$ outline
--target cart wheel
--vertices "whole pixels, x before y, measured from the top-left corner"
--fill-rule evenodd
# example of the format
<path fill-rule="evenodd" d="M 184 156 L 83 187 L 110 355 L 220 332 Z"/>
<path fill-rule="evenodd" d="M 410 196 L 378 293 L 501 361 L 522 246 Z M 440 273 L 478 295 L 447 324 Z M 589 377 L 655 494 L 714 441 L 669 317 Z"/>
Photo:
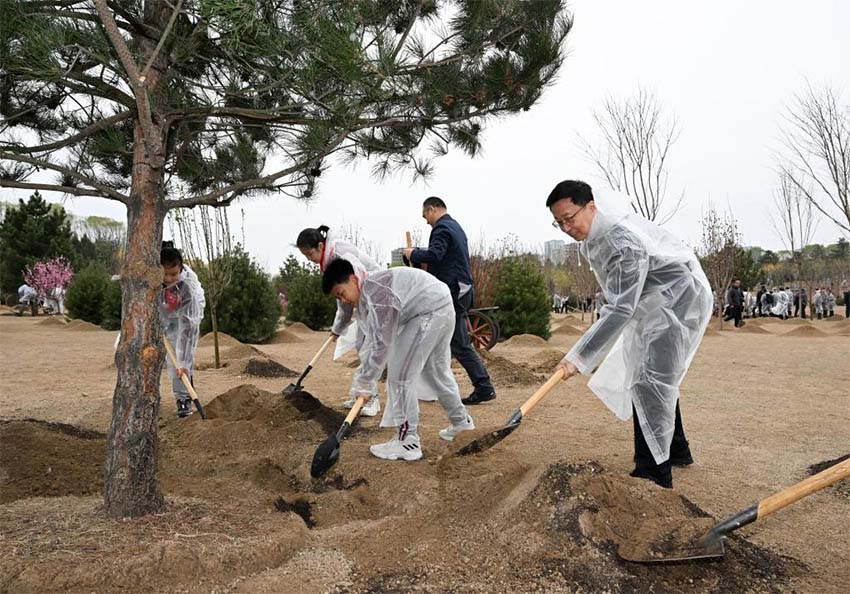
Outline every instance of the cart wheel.
<path fill-rule="evenodd" d="M 482 313 L 473 311 L 468 313 L 466 321 L 469 335 L 474 348 L 487 350 L 491 349 L 496 343 L 498 339 L 498 324 L 490 317 Z"/>

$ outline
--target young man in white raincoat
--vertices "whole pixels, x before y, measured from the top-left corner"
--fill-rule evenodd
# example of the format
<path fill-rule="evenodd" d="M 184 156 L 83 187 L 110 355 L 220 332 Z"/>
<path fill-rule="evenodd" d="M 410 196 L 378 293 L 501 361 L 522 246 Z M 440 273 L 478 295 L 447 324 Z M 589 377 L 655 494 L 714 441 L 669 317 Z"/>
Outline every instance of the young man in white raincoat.
<path fill-rule="evenodd" d="M 693 461 L 683 429 L 679 407 L 679 387 L 700 342 L 712 312 L 713 301 L 711 288 L 693 251 L 665 230 L 636 215 L 605 215 L 597 210 L 590 185 L 579 181 L 563 181 L 554 188 L 546 201 L 554 219 L 553 224 L 581 243 L 580 250 L 589 262 L 607 300 L 600 317 L 578 341 L 557 367 L 565 369 L 565 379 L 578 374 L 593 375 L 587 386 L 622 420 L 634 417 L 635 468 L 630 475 L 651 480 L 666 488 L 672 488 L 671 465 L 690 465 Z"/>
<path fill-rule="evenodd" d="M 388 442 L 370 446 L 371 453 L 381 459 L 414 461 L 423 457 L 418 429 L 419 421 L 418 389 L 425 388 L 434 393 L 452 423 L 438 433 L 442 439 L 452 441 L 459 432 L 474 429 L 474 424 L 461 400 L 459 389 L 452 372 L 450 344 L 455 324 L 455 313 L 449 288 L 430 274 L 414 268 L 399 267 L 373 272 L 355 269 L 349 261 L 338 259 L 329 264 L 323 273 L 322 290 L 348 305 L 357 307 L 360 327 L 365 337 L 360 352 L 360 365 L 354 375 L 350 394 L 355 398 L 374 394 L 378 380 L 385 366 L 388 372 L 386 405 L 380 426 L 397 428 L 395 436 Z"/>
<path fill-rule="evenodd" d="M 297 237 L 296 246 L 306 258 L 320 267 L 320 271 L 324 272 L 329 263 L 339 258 L 347 259 L 357 271 L 370 272 L 382 270 L 373 258 L 354 245 L 337 239 L 329 227 L 323 225 L 316 228 L 305 228 Z M 364 337 L 354 317 L 354 307 L 337 300 L 337 310 L 331 332 L 337 344 L 334 356 L 335 360 L 353 348 L 359 351 L 362 346 Z M 376 391 L 360 412 L 365 416 L 376 416 L 380 411 L 380 402 Z M 345 408 L 351 408 L 355 402 L 356 398 L 351 398 L 344 403 Z"/>
<path fill-rule="evenodd" d="M 164 334 L 173 347 L 177 361 L 177 368 L 173 364 L 170 357 L 166 357 L 168 373 L 171 378 L 179 417 L 185 417 L 191 414 L 191 397 L 181 379 L 184 374 L 191 379 L 195 354 L 199 338 L 199 328 L 204 315 L 205 295 L 197 276 L 189 267 L 184 264 L 180 252 L 169 242 L 163 242 L 161 253 L 161 264 L 163 268 L 163 286 L 157 302 Z"/>

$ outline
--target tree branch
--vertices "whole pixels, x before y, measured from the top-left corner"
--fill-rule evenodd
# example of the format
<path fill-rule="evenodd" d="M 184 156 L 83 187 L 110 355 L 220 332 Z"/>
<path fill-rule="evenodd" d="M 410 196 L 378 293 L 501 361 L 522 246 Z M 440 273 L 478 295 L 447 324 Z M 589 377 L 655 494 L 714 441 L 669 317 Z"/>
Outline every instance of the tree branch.
<path fill-rule="evenodd" d="M 182 7 L 182 0 L 178 0 L 178 1 L 167 24 L 166 28 L 159 39 L 158 43 L 150 57 L 147 64 L 141 74 L 141 79 L 146 79 L 149 71 L 151 68 L 156 58 L 162 49 L 168 36 L 169 35 L 180 12 Z"/>
<path fill-rule="evenodd" d="M 0 187 L 34 190 L 54 191 L 79 196 L 86 196 L 103 198 L 116 200 L 118 199 L 114 198 L 94 189 L 38 183 L 20 182 L 9 180 L 0 179 Z M 126 199 L 117 201 L 127 204 Z"/>
<path fill-rule="evenodd" d="M 73 135 L 54 142 L 33 147 L 19 147 L 1 144 L 0 147 L 18 154 L 29 154 L 48 151 L 51 151 L 69 146 L 80 140 L 84 139 L 101 130 L 107 128 L 132 116 L 132 112 L 122 112 L 94 124 Z"/>

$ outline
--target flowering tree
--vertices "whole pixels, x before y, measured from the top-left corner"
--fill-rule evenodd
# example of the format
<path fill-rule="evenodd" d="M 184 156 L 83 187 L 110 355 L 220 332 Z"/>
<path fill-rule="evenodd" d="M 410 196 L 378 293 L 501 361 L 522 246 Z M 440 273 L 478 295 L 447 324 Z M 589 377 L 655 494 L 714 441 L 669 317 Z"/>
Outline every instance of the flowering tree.
<path fill-rule="evenodd" d="M 54 289 L 59 288 L 65 290 L 73 277 L 74 273 L 72 265 L 62 256 L 49 260 L 36 262 L 33 266 L 25 268 L 24 277 L 25 282 L 37 291 L 39 299 L 52 298 Z"/>

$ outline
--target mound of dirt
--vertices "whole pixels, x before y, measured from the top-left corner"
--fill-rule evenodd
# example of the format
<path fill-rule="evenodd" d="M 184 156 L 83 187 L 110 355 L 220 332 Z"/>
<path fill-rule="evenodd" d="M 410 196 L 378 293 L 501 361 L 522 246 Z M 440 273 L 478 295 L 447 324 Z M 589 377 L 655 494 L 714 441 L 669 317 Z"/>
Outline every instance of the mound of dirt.
<path fill-rule="evenodd" d="M 290 330 L 282 329 L 275 332 L 266 342 L 266 344 L 286 344 L 302 342 L 302 338 Z"/>
<path fill-rule="evenodd" d="M 539 347 L 548 345 L 547 341 L 538 336 L 529 334 L 522 334 L 520 335 L 516 335 L 507 340 L 503 344 L 503 346 L 520 347 Z"/>
<path fill-rule="evenodd" d="M 552 335 L 580 335 L 584 333 L 582 331 L 569 324 L 565 323 L 552 330 Z"/>
<path fill-rule="evenodd" d="M 0 420 L 0 503 L 6 503 L 24 498 L 95 494 L 100 492 L 102 488 L 105 445 L 105 435 L 68 425 L 34 420 Z"/>
<path fill-rule="evenodd" d="M 62 316 L 50 316 L 36 323 L 42 326 L 64 326 L 68 325 L 68 321 Z"/>
<path fill-rule="evenodd" d="M 535 354 L 534 363 L 529 367 L 535 372 L 547 374 L 551 374 L 555 368 L 560 362 L 562 360 L 566 353 L 556 349 L 546 349 Z"/>
<path fill-rule="evenodd" d="M 311 334 L 314 332 L 308 326 L 301 322 L 293 322 L 287 325 L 286 329 L 292 332 L 300 334 Z"/>
<path fill-rule="evenodd" d="M 267 356 L 261 351 L 253 346 L 244 344 L 238 344 L 238 345 L 230 347 L 225 351 L 225 357 L 230 360 L 244 359 L 254 357 L 267 358 Z"/>
<path fill-rule="evenodd" d="M 223 332 L 218 332 L 219 347 L 227 347 L 244 344 L 235 338 Z M 210 332 L 201 337 L 198 343 L 199 347 L 214 347 L 214 334 Z"/>
<path fill-rule="evenodd" d="M 241 374 L 259 377 L 274 378 L 285 378 L 298 377 L 298 373 L 269 358 L 252 357 L 247 360 L 240 370 Z"/>
<path fill-rule="evenodd" d="M 812 465 L 807 468 L 807 472 L 810 476 L 821 472 L 850 458 L 850 454 L 847 454 L 834 459 L 828 460 L 818 463 Z M 829 490 L 839 496 L 850 500 L 850 481 L 844 480 L 833 485 Z"/>
<path fill-rule="evenodd" d="M 539 383 L 542 381 L 541 376 L 536 373 L 530 368 L 523 364 L 517 364 L 504 357 L 492 353 L 488 351 L 479 351 L 480 356 L 484 362 L 488 372 L 498 384 L 507 386 L 528 385 Z"/>
<path fill-rule="evenodd" d="M 826 333 L 810 325 L 800 326 L 790 331 L 783 334 L 784 337 L 824 337 L 829 335 Z"/>
<path fill-rule="evenodd" d="M 73 319 L 63 327 L 66 330 L 82 331 L 86 332 L 101 331 L 102 329 L 98 326 L 89 322 L 79 319 Z"/>
<path fill-rule="evenodd" d="M 748 323 L 742 327 L 737 330 L 742 333 L 763 334 L 772 334 L 768 330 L 758 325 L 751 325 Z"/>

